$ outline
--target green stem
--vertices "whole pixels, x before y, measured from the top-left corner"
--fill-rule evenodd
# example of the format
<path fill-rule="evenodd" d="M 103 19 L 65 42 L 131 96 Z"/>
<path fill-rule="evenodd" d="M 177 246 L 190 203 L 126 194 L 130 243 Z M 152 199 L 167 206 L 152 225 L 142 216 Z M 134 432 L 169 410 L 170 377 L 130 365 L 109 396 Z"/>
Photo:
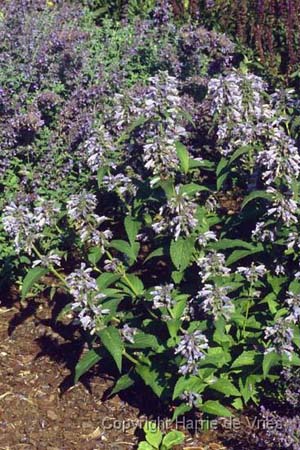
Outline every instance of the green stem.
<path fill-rule="evenodd" d="M 126 352 L 126 350 L 123 351 L 123 356 L 124 356 L 129 360 L 136 365 L 140 365 L 140 362 L 136 359 Z"/>
<path fill-rule="evenodd" d="M 66 286 L 68 286 L 66 282 L 64 277 L 51 265 L 48 266 L 50 267 L 48 267 L 51 272 Z M 41 259 L 43 256 L 36 247 L 37 246 L 33 245 L 33 249 L 37 256 Z"/>
<path fill-rule="evenodd" d="M 124 279 L 133 292 L 135 296 L 138 296 L 138 293 L 128 278 L 124 269 L 123 267 L 122 270 L 119 272 L 120 274 Z M 110 252 L 107 250 L 106 249 L 106 253 L 110 260 L 112 260 L 114 259 Z"/>

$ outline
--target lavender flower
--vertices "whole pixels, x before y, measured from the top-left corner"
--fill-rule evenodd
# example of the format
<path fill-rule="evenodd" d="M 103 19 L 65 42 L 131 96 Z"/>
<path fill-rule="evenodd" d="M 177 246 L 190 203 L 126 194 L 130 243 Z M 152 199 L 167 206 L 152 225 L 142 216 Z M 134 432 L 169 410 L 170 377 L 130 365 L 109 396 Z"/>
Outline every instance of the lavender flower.
<path fill-rule="evenodd" d="M 217 240 L 217 238 L 215 232 L 209 231 L 207 231 L 203 233 L 198 237 L 198 242 L 200 246 L 205 247 L 207 247 L 206 246 L 210 240 L 218 241 Z"/>
<path fill-rule="evenodd" d="M 299 323 L 300 315 L 300 294 L 296 294 L 292 292 L 287 292 L 288 296 L 285 300 L 288 306 L 290 311 L 290 315 L 286 319 L 289 320 L 294 323 Z"/>
<path fill-rule="evenodd" d="M 123 339 L 131 343 L 132 344 L 134 344 L 134 337 L 138 330 L 136 329 L 138 328 L 131 327 L 127 324 L 125 324 L 121 330 L 121 335 Z"/>
<path fill-rule="evenodd" d="M 52 226 L 55 222 L 55 215 L 58 211 L 58 208 L 56 207 L 54 202 L 39 198 L 37 201 L 38 205 L 30 209 L 28 205 L 17 205 L 16 203 L 12 202 L 4 208 L 4 212 L 2 220 L 5 231 L 14 239 L 15 248 L 18 254 L 22 250 L 24 250 L 30 254 L 36 241 L 42 236 L 42 232 L 45 226 Z"/>
<path fill-rule="evenodd" d="M 288 198 L 288 197 L 275 190 L 275 189 L 270 187 L 266 191 L 273 194 L 273 207 L 268 210 L 268 215 L 273 215 L 277 218 L 282 220 L 286 225 L 290 226 L 298 221 L 297 216 L 298 206 L 296 202 L 292 198 Z"/>
<path fill-rule="evenodd" d="M 186 362 L 180 367 L 179 372 L 183 375 L 190 374 L 188 373 L 196 374 L 198 369 L 198 362 L 206 356 L 203 350 L 208 349 L 208 341 L 205 335 L 200 331 L 195 331 L 191 333 L 186 332 L 181 338 L 180 341 L 175 350 L 175 354 L 180 354 L 185 358 Z"/>
<path fill-rule="evenodd" d="M 53 252 L 52 250 L 48 255 L 42 255 L 41 258 L 34 261 L 33 260 L 32 267 L 34 267 L 40 265 L 44 267 L 55 266 L 56 266 L 60 267 L 61 263 L 61 257 Z"/>
<path fill-rule="evenodd" d="M 263 242 L 267 241 L 274 242 L 275 238 L 275 235 L 273 231 L 266 229 L 265 228 L 266 224 L 263 222 L 257 222 L 256 225 L 255 229 L 252 232 L 252 237 L 256 239 Z"/>
<path fill-rule="evenodd" d="M 203 299 L 201 305 L 204 311 L 210 314 L 212 314 L 215 320 L 223 316 L 228 321 L 235 310 L 234 304 L 231 299 L 226 295 L 228 291 L 229 287 L 225 286 L 219 287 L 209 284 L 205 284 L 203 289 L 197 293 L 197 298 Z"/>
<path fill-rule="evenodd" d="M 106 271 L 111 272 L 118 272 L 118 269 L 122 263 L 121 262 L 118 258 L 111 258 L 113 259 L 108 259 L 104 260 L 104 265 L 103 269 Z"/>
<path fill-rule="evenodd" d="M 162 286 L 156 286 L 150 293 L 152 297 L 153 301 L 153 308 L 157 309 L 163 307 L 170 308 L 175 305 L 173 304 L 175 303 L 173 299 L 172 298 L 172 293 L 174 288 L 174 284 L 166 284 Z"/>
<path fill-rule="evenodd" d="M 198 407 L 202 402 L 202 398 L 201 394 L 195 392 L 185 391 L 181 394 L 180 398 L 186 402 L 190 407 Z"/>
<path fill-rule="evenodd" d="M 82 263 L 80 269 L 77 269 L 65 278 L 70 293 L 74 298 L 75 301 L 72 303 L 71 308 L 78 313 L 78 320 L 84 328 L 90 330 L 91 334 L 95 333 L 98 327 L 102 326 L 102 320 L 103 316 L 109 314 L 110 310 L 102 307 L 101 302 L 105 297 L 105 295 L 99 292 L 96 281 L 90 274 L 93 270 L 90 268 L 86 268 L 86 264 Z"/>
<path fill-rule="evenodd" d="M 236 269 L 237 273 L 243 274 L 249 283 L 254 283 L 259 280 L 258 279 L 263 277 L 266 273 L 266 268 L 264 264 L 255 265 L 255 264 L 256 263 L 252 262 L 250 267 L 243 267 L 241 266 Z"/>
<path fill-rule="evenodd" d="M 109 229 L 102 231 L 100 231 L 96 228 L 109 218 L 105 216 L 100 216 L 94 213 L 97 205 L 96 196 L 93 194 L 84 191 L 80 194 L 72 195 L 71 196 L 67 203 L 67 211 L 69 216 L 74 224 L 76 230 L 77 230 L 82 242 L 86 242 L 92 245 L 99 246 L 103 252 L 109 241 L 112 237 L 112 233 Z"/>
<path fill-rule="evenodd" d="M 201 257 L 197 259 L 197 264 L 200 269 L 199 274 L 204 282 L 210 277 L 221 276 L 228 276 L 231 272 L 230 268 L 225 267 L 225 257 L 223 254 L 212 251 L 206 255 Z"/>
<path fill-rule="evenodd" d="M 197 208 L 197 204 L 190 200 L 186 194 L 180 192 L 180 186 L 175 186 L 175 196 L 168 200 L 167 205 L 160 207 L 160 215 L 164 217 L 159 221 L 154 223 L 152 227 L 157 234 L 169 228 L 176 241 L 181 234 L 188 236 L 194 230 L 198 223 L 198 221 L 195 216 Z"/>
<path fill-rule="evenodd" d="M 265 353 L 269 353 L 274 351 L 282 355 L 283 354 L 287 355 L 287 357 L 291 360 L 294 349 L 292 341 L 294 336 L 292 325 L 292 321 L 287 317 L 280 317 L 273 326 L 266 327 L 264 332 L 265 340 L 271 338 L 272 346 L 267 348 Z"/>

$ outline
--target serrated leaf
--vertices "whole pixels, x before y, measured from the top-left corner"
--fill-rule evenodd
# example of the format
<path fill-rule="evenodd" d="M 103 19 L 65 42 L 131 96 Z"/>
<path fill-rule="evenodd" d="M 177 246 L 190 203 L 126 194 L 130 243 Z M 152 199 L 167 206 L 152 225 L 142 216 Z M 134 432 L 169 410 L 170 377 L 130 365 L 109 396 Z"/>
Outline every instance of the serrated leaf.
<path fill-rule="evenodd" d="M 218 401 L 213 400 L 209 400 L 207 401 L 199 407 L 204 412 L 221 417 L 231 417 L 232 413 L 224 406 Z"/>
<path fill-rule="evenodd" d="M 141 349 L 145 348 L 149 348 L 149 347 L 155 350 L 159 345 L 157 338 L 157 337 L 152 334 L 148 334 L 143 332 L 137 332 L 134 336 L 134 343 L 129 343 L 126 345 L 130 348 L 137 348 Z"/>
<path fill-rule="evenodd" d="M 126 374 L 119 378 L 109 396 L 110 397 L 120 392 L 121 391 L 125 390 L 134 384 L 134 380 L 127 374 Z"/>
<path fill-rule="evenodd" d="M 120 372 L 121 372 L 122 368 L 122 354 L 124 350 L 124 345 L 121 338 L 118 330 L 114 326 L 110 326 L 98 332 L 98 336 L 99 336 L 103 345 L 112 356 Z"/>
<path fill-rule="evenodd" d="M 88 259 L 91 264 L 95 266 L 98 263 L 102 256 L 102 252 L 100 248 L 98 247 L 94 247 L 92 248 L 91 248 L 88 254 Z"/>
<path fill-rule="evenodd" d="M 22 298 L 24 299 L 36 282 L 38 282 L 42 276 L 46 275 L 48 273 L 48 269 L 41 267 L 35 267 L 31 269 L 30 269 L 24 278 L 22 284 Z"/>
<path fill-rule="evenodd" d="M 184 403 L 181 404 L 175 408 L 172 418 L 172 421 L 176 420 L 177 418 L 178 417 L 185 414 L 187 412 L 191 411 L 192 407 Z"/>
<path fill-rule="evenodd" d="M 237 396 L 237 397 L 241 395 L 239 391 L 234 385 L 232 382 L 227 379 L 220 378 L 219 380 L 218 380 L 214 383 L 210 385 L 210 388 L 217 391 L 222 393 L 228 396 Z"/>
<path fill-rule="evenodd" d="M 176 268 L 180 271 L 182 271 L 186 269 L 191 261 L 194 250 L 194 243 L 192 239 L 188 238 L 187 239 L 179 237 L 176 241 L 174 239 L 171 243 L 170 248 L 170 253 L 171 259 Z"/>
<path fill-rule="evenodd" d="M 178 158 L 179 158 L 181 170 L 183 171 L 183 173 L 187 174 L 189 169 L 189 153 L 187 149 L 182 143 L 178 142 L 177 141 L 175 145 L 176 149 Z"/>
<path fill-rule="evenodd" d="M 79 361 L 76 365 L 75 370 L 74 383 L 76 384 L 81 376 L 83 375 L 97 363 L 102 359 L 101 355 L 93 349 L 90 349 L 89 351 L 83 354 Z"/>
<path fill-rule="evenodd" d="M 127 216 L 124 221 L 124 224 L 127 235 L 131 246 L 134 244 L 141 225 L 141 223 L 137 221 L 137 220 L 130 216 Z"/>
<path fill-rule="evenodd" d="M 269 373 L 271 368 L 280 362 L 280 357 L 277 353 L 273 352 L 268 352 L 270 353 L 266 353 L 263 358 L 263 374 L 265 379 L 267 377 Z"/>
<path fill-rule="evenodd" d="M 257 356 L 257 352 L 255 351 L 244 351 L 243 353 L 236 358 L 231 367 L 232 368 L 240 367 L 249 365 L 253 365 L 255 363 L 255 359 Z"/>
<path fill-rule="evenodd" d="M 140 364 L 136 366 L 136 370 L 137 374 L 141 377 L 147 386 L 149 386 L 158 397 L 161 397 L 162 393 L 164 389 L 164 385 L 163 387 L 160 382 L 160 378 L 159 374 L 155 369 L 151 370 L 150 367 L 144 364 Z"/>
<path fill-rule="evenodd" d="M 114 240 L 110 242 L 110 246 L 121 252 L 128 256 L 128 257 L 134 261 L 136 260 L 140 246 L 139 243 L 135 242 L 131 245 L 127 242 L 123 240 Z"/>
<path fill-rule="evenodd" d="M 100 275 L 97 279 L 97 285 L 99 289 L 100 290 L 104 289 L 108 287 L 116 281 L 121 277 L 121 275 L 109 272 L 108 272 Z"/>
<path fill-rule="evenodd" d="M 172 399 L 174 400 L 180 396 L 185 390 L 192 391 L 197 387 L 197 385 L 201 384 L 199 377 L 193 376 L 188 377 L 184 376 L 181 376 L 177 381 L 174 388 L 173 393 Z"/>
<path fill-rule="evenodd" d="M 142 295 L 144 291 L 144 287 L 143 283 L 140 278 L 133 274 L 125 274 L 127 275 L 122 277 L 122 282 L 127 286 L 128 286 L 132 293 L 137 296 L 141 296 Z"/>

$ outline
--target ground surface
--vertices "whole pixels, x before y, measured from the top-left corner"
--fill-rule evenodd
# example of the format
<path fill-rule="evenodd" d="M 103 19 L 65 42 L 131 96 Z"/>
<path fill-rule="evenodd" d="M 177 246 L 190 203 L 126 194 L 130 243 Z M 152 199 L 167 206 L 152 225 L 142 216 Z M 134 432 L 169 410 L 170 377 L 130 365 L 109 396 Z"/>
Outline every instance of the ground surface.
<path fill-rule="evenodd" d="M 49 306 L 49 302 L 42 298 L 37 300 L 31 299 L 21 306 L 17 299 L 17 292 L 13 292 L 8 299 L 1 298 L 0 311 L 0 450 L 44 450 L 124 450 L 136 448 L 138 430 L 136 426 L 146 418 L 143 409 L 148 414 L 156 407 L 139 393 L 134 391 L 124 400 L 117 396 L 104 400 L 106 392 L 113 384 L 112 377 L 104 374 L 92 373 L 74 387 L 72 383 L 72 369 L 83 349 L 82 341 L 78 332 L 72 325 L 57 322 L 55 308 Z M 201 433 L 200 438 L 188 436 L 184 448 L 194 450 L 219 450 L 225 447 L 218 443 L 215 435 Z M 128 430 L 122 430 L 124 423 Z"/>

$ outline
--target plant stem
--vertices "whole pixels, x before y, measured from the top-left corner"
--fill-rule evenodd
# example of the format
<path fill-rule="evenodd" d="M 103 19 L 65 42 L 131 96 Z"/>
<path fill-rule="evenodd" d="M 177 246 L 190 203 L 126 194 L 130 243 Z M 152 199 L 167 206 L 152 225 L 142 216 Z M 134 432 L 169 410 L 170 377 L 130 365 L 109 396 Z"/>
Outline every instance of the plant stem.
<path fill-rule="evenodd" d="M 126 352 L 126 350 L 123 351 L 123 356 L 125 356 L 125 357 L 136 365 L 140 365 L 140 362 L 136 359 Z"/>

